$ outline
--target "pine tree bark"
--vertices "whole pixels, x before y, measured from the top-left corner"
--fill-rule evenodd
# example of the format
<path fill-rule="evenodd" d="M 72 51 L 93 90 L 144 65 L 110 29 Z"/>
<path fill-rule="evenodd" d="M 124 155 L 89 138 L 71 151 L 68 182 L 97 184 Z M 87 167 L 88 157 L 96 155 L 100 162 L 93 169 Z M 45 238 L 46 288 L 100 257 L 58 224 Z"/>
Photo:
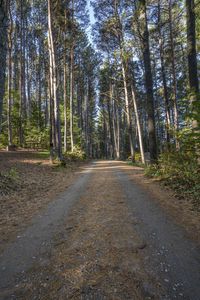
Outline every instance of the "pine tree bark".
<path fill-rule="evenodd" d="M 64 152 L 68 151 L 67 150 L 67 63 L 66 54 L 64 54 L 63 62 L 64 64 L 64 68 L 63 73 L 64 71 L 63 78 L 64 82 L 63 86 L 64 92 L 63 96 L 64 98 Z M 65 22 L 64 43 L 64 50 L 66 53 L 67 49 L 67 17 L 67 13 L 65 10 Z"/>
<path fill-rule="evenodd" d="M 195 7 L 194 0 L 186 0 L 187 20 L 187 49 L 188 63 L 189 79 L 190 95 L 191 93 L 190 99 L 192 110 L 195 111 L 194 105 L 193 104 L 198 100 L 199 86 L 197 68 L 197 63 L 196 46 L 196 42 L 195 21 Z M 194 120 L 192 124 L 194 129 L 198 126 L 198 125 L 196 120 Z"/>
<path fill-rule="evenodd" d="M 111 91 L 110 89 L 111 94 L 112 112 L 113 112 L 112 119 L 113 130 L 114 146 L 114 154 L 116 159 L 119 159 L 120 157 L 119 140 L 119 127 L 118 112 L 116 106 L 116 104 L 114 98 L 114 87 L 112 83 L 111 87 Z"/>
<path fill-rule="evenodd" d="M 7 108 L 7 112 L 8 130 L 8 146 L 11 146 L 12 144 L 12 123 L 11 116 L 12 102 L 11 95 L 12 77 L 12 41 L 13 23 L 11 9 L 10 4 L 10 0 L 8 3 L 9 27 L 8 32 L 8 91 Z M 9 150 L 9 147 L 8 148 Z"/>
<path fill-rule="evenodd" d="M 74 88 L 74 0 L 72 0 L 72 10 L 71 8 L 72 13 L 71 24 L 72 22 L 71 37 L 71 41 L 70 58 L 70 132 L 71 145 L 71 149 L 72 153 L 74 150 L 74 143 L 73 126 L 73 106 Z"/>
<path fill-rule="evenodd" d="M 144 64 L 145 72 L 145 81 L 147 97 L 147 101 L 148 121 L 149 147 L 150 157 L 151 163 L 157 161 L 157 151 L 156 130 L 155 126 L 154 105 L 153 84 L 152 74 L 151 67 L 150 48 L 149 47 L 149 33 L 147 23 L 146 2 L 146 0 L 139 0 L 139 16 L 141 24 L 142 38 L 142 47 Z"/>
<path fill-rule="evenodd" d="M 25 22 L 25 13 L 24 0 L 20 1 L 20 76 L 19 80 L 20 96 L 19 115 L 19 143 L 21 147 L 23 146 L 24 142 L 24 124 L 26 112 L 26 97 L 25 78 L 25 30 L 24 26 Z"/>
<path fill-rule="evenodd" d="M 64 78 L 63 76 L 64 83 L 63 87 L 64 91 L 64 96 L 63 94 L 64 98 L 64 152 L 68 151 L 67 150 L 67 63 L 65 57 L 64 58 Z"/>
<path fill-rule="evenodd" d="M 170 144 L 170 135 L 169 131 L 171 126 L 170 113 L 171 115 L 170 110 L 169 99 L 167 83 L 166 79 L 166 75 L 164 57 L 164 49 L 162 32 L 161 15 L 161 13 L 160 0 L 158 0 L 158 26 L 159 42 L 159 46 L 161 65 L 161 72 L 163 85 L 164 93 L 165 112 L 166 120 L 166 133 L 167 147 L 169 150 Z"/>
<path fill-rule="evenodd" d="M 3 107 L 3 101 L 5 89 L 5 82 L 6 64 L 7 44 L 7 24 L 8 20 L 7 9 L 8 9 L 6 0 L 1 0 L 0 3 L 0 64 L 1 68 L 0 73 L 0 134 L 1 132 L 2 119 Z"/>
<path fill-rule="evenodd" d="M 73 126 L 73 106 L 74 88 L 74 46 L 72 43 L 70 54 L 70 130 L 71 148 L 72 153 L 74 150 L 74 143 Z"/>
<path fill-rule="evenodd" d="M 58 159 L 60 161 L 62 161 L 63 157 L 62 156 L 62 145 L 61 136 L 60 119 L 60 115 L 59 100 L 57 86 L 58 81 L 57 78 L 57 73 L 56 54 L 56 50 L 53 24 L 52 21 L 52 7 L 51 0 L 48 0 L 48 38 L 49 48 L 50 68 L 50 77 L 51 95 L 52 99 L 53 97 L 54 110 L 55 130 L 56 143 L 56 147 Z"/>
<path fill-rule="evenodd" d="M 170 42 L 172 58 L 172 65 L 173 83 L 173 109 L 174 125 L 175 131 L 178 132 L 179 126 L 178 119 L 178 115 L 177 96 L 177 83 L 176 74 L 175 57 L 174 40 L 173 27 L 172 8 L 172 0 L 170 0 L 169 3 L 169 19 L 170 37 Z M 175 140 L 176 146 L 177 151 L 180 147 L 178 139 L 176 138 Z"/>
<path fill-rule="evenodd" d="M 138 108 L 136 99 L 136 95 L 134 83 L 132 83 L 131 86 L 132 99 L 133 103 L 134 109 L 136 120 L 137 127 L 138 133 L 139 142 L 140 148 L 141 160 L 144 165 L 145 163 L 145 159 L 144 150 L 143 139 L 141 127 L 139 117 Z"/>

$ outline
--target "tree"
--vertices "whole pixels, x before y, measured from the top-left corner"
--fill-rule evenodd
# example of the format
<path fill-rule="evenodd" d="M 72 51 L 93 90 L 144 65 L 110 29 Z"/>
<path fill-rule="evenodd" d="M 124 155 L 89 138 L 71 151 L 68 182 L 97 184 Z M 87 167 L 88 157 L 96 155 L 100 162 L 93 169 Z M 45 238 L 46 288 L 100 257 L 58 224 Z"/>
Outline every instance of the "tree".
<path fill-rule="evenodd" d="M 57 49 L 55 41 L 55 29 L 52 18 L 53 18 L 53 9 L 51 0 L 48 0 L 48 37 L 49 53 L 49 57 L 50 79 L 50 89 L 54 107 L 54 114 L 53 114 L 55 121 L 55 127 L 56 145 L 53 145 L 56 147 L 58 158 L 61 162 L 62 158 L 62 143 L 61 138 L 60 117 L 60 111 L 59 102 L 58 89 L 57 68 Z"/>
<path fill-rule="evenodd" d="M 1 0 L 0 3 L 0 64 L 1 68 L 0 73 L 0 134 L 1 132 L 2 121 L 3 105 L 3 101 L 5 89 L 5 81 L 6 63 L 7 43 L 7 35 L 8 15 L 8 4 L 6 0 Z"/>
<path fill-rule="evenodd" d="M 199 87 L 197 70 L 197 66 L 196 45 L 196 38 L 195 21 L 196 23 L 195 14 L 195 7 L 194 0 L 186 0 L 187 21 L 187 48 L 188 66 L 189 80 L 190 94 L 191 94 L 190 98 L 192 109 L 194 112 L 195 110 L 195 103 L 197 104 L 198 95 L 199 91 Z M 193 128 L 196 128 L 198 125 L 196 120 L 193 120 Z"/>
<path fill-rule="evenodd" d="M 7 105 L 7 112 L 8 130 L 8 147 L 11 146 L 12 146 L 12 122 L 11 118 L 12 102 L 11 96 L 12 80 L 12 52 L 13 26 L 13 22 L 11 8 L 11 1 L 8 1 L 8 10 L 9 20 L 8 39 L 8 85 L 8 93 L 7 98 L 8 96 Z"/>
<path fill-rule="evenodd" d="M 147 22 L 146 1 L 144 0 L 139 0 L 138 5 L 138 13 L 140 21 L 140 26 L 142 42 L 142 49 L 144 62 L 145 74 L 145 82 L 147 97 L 148 124 L 149 144 L 149 149 L 151 161 L 154 162 L 157 160 L 157 150 L 156 133 L 155 126 L 154 105 L 153 84 L 151 66 L 151 62 L 149 44 L 149 34 Z"/>

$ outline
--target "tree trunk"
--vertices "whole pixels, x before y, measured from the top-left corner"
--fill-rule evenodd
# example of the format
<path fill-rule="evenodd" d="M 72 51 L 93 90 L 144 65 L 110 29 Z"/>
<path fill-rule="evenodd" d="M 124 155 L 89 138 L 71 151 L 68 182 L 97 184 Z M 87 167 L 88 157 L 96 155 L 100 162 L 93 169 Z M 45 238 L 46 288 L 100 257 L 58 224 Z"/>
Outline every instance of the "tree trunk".
<path fill-rule="evenodd" d="M 112 90 L 113 88 L 111 82 L 110 85 L 109 89 L 110 89 L 109 93 L 109 97 L 107 99 L 108 115 L 109 126 L 110 146 L 110 156 L 113 160 L 114 156 L 114 144 L 113 129 L 113 125 L 112 127 L 113 121 L 112 123 L 113 117 L 112 105 L 113 97 L 113 90 Z"/>
<path fill-rule="evenodd" d="M 57 87 L 57 74 L 56 53 L 56 49 L 54 37 L 54 30 L 52 22 L 52 13 L 51 0 L 48 0 L 48 35 L 49 47 L 50 67 L 50 79 L 51 91 L 51 95 L 53 99 L 54 107 L 55 130 L 56 142 L 56 147 L 58 159 L 60 162 L 62 159 L 62 146 L 61 135 L 60 120 L 60 116 L 59 101 Z"/>
<path fill-rule="evenodd" d="M 25 100 L 26 102 L 25 96 L 26 92 L 25 94 L 25 38 L 24 33 L 25 35 L 24 24 L 24 5 L 23 0 L 20 3 L 20 76 L 19 80 L 20 94 L 19 116 L 19 143 L 21 147 L 23 146 L 24 142 L 24 132 L 23 128 L 25 116 Z"/>
<path fill-rule="evenodd" d="M 42 101 L 42 91 L 41 68 L 41 63 L 42 63 L 41 59 L 42 51 L 42 47 L 41 42 L 42 44 L 41 37 L 38 37 L 38 46 L 39 44 L 38 50 L 38 54 L 39 58 L 38 63 L 38 81 L 37 79 L 38 83 L 38 129 L 41 130 L 42 130 L 42 113 L 41 109 Z"/>
<path fill-rule="evenodd" d="M 164 91 L 165 107 L 166 124 L 166 128 L 167 146 L 168 150 L 170 146 L 170 135 L 169 131 L 171 126 L 170 115 L 170 109 L 168 91 L 166 77 L 165 67 L 164 58 L 164 52 L 163 39 L 162 32 L 161 15 L 160 0 L 158 0 L 158 24 L 159 42 L 159 46 L 161 65 L 161 71 L 163 86 Z"/>
<path fill-rule="evenodd" d="M 74 144 L 73 127 L 73 106 L 74 88 L 74 29 L 73 31 L 74 25 L 74 0 L 72 0 L 72 18 L 71 23 L 72 21 L 71 41 L 70 58 L 70 130 L 71 148 L 72 153 L 74 150 Z"/>
<path fill-rule="evenodd" d="M 74 150 L 74 144 L 73 127 L 73 106 L 74 88 L 74 47 L 72 44 L 70 55 L 70 130 L 71 148 L 72 153 Z"/>
<path fill-rule="evenodd" d="M 86 156 L 89 157 L 89 138 L 88 134 L 89 136 L 88 127 L 88 106 L 89 102 L 88 104 L 89 92 L 89 85 L 88 78 L 86 84 L 86 89 L 84 97 L 84 132 L 85 148 Z"/>
<path fill-rule="evenodd" d="M 113 124 L 113 128 L 114 144 L 115 154 L 115 158 L 119 159 L 120 157 L 119 140 L 119 125 L 118 114 L 115 101 L 113 95 L 114 88 L 112 84 L 111 90 L 112 96 L 111 98 L 112 104 L 113 118 L 112 116 Z"/>
<path fill-rule="evenodd" d="M 189 79 L 190 95 L 191 93 L 190 100 L 193 113 L 195 110 L 194 105 L 193 105 L 198 99 L 199 86 L 198 79 L 197 66 L 196 45 L 195 23 L 195 9 L 194 0 L 186 0 L 187 20 L 187 49 L 188 61 Z M 194 119 L 192 124 L 194 129 L 198 126 L 196 119 L 195 121 Z"/>
<path fill-rule="evenodd" d="M 64 79 L 63 77 L 64 83 L 63 87 L 64 91 L 64 96 L 63 94 L 64 98 L 64 152 L 68 151 L 67 150 L 67 64 L 65 56 L 64 57 Z"/>
<path fill-rule="evenodd" d="M 3 107 L 3 101 L 5 89 L 5 82 L 6 62 L 7 42 L 7 20 L 8 22 L 7 13 L 7 2 L 6 0 L 2 0 L 1 2 L 0 0 L 0 42 L 0 64 L 1 68 L 0 73 L 0 134 L 1 132 L 2 119 Z"/>
<path fill-rule="evenodd" d="M 176 74 L 175 59 L 174 40 L 173 28 L 172 11 L 172 0 L 170 0 L 169 3 L 169 20 L 170 36 L 170 40 L 172 59 L 172 65 L 173 83 L 173 107 L 174 123 L 174 127 L 176 132 L 178 132 L 179 127 L 178 120 L 178 116 L 177 97 L 177 83 Z M 178 139 L 176 138 L 175 142 L 176 144 L 176 149 L 178 150 L 180 147 Z"/>
<path fill-rule="evenodd" d="M 145 73 L 145 81 L 147 96 L 147 101 L 148 123 L 149 145 L 150 158 L 151 162 L 152 163 L 156 161 L 157 161 L 157 152 L 156 131 L 155 126 L 154 105 L 153 84 L 151 66 L 150 52 L 149 45 L 149 35 L 147 23 L 146 4 L 146 0 L 139 0 L 140 7 L 140 17 L 142 33 L 142 40 L 143 54 Z"/>
<path fill-rule="evenodd" d="M 121 62 L 123 81 L 124 88 L 125 102 L 125 107 L 126 115 L 128 130 L 129 139 L 131 154 L 131 159 L 134 163 L 135 159 L 135 154 L 133 137 L 132 132 L 132 123 L 131 118 L 130 105 L 128 95 L 128 88 L 127 83 L 126 68 L 125 63 L 123 55 L 124 55 L 122 47 L 121 40 L 119 41 L 120 45 L 120 52 Z"/>
<path fill-rule="evenodd" d="M 10 1 L 9 0 L 8 6 L 9 22 L 8 39 L 8 93 L 7 108 L 7 112 L 8 130 L 8 145 L 11 146 L 12 144 L 12 122 L 11 117 L 12 101 L 11 97 L 12 75 L 12 41 L 13 23 L 11 9 L 10 5 Z"/>
<path fill-rule="evenodd" d="M 144 165 L 145 163 L 144 149 L 143 142 L 142 131 L 141 129 L 139 117 L 137 103 L 135 95 L 135 87 L 133 83 L 132 83 L 131 87 L 132 99 L 135 113 L 137 126 L 138 131 L 138 135 L 140 148 L 141 160 Z"/>

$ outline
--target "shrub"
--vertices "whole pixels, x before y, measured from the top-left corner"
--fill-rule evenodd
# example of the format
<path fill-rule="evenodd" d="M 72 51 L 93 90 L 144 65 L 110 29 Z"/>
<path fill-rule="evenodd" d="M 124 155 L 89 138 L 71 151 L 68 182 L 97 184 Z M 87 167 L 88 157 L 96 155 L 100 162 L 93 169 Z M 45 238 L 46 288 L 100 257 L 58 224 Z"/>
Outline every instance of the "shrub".
<path fill-rule="evenodd" d="M 145 172 L 146 175 L 152 177 L 158 177 L 163 180 L 165 184 L 170 186 L 175 190 L 178 197 L 183 198 L 181 197 L 192 199 L 194 204 L 200 208 L 200 167 L 198 163 L 197 157 L 194 152 L 167 152 L 162 154 L 161 154 L 157 165 L 150 165 L 146 167 Z"/>
<path fill-rule="evenodd" d="M 75 148 L 73 152 L 69 151 L 65 152 L 64 154 L 64 158 L 66 161 L 73 162 L 78 161 L 82 161 L 86 159 L 86 155 L 84 151 L 79 148 Z"/>

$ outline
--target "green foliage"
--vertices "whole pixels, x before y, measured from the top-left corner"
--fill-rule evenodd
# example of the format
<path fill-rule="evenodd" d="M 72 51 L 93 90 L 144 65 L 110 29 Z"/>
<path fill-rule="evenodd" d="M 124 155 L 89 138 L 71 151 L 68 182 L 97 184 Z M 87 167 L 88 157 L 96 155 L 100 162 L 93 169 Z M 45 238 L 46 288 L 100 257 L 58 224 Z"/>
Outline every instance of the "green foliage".
<path fill-rule="evenodd" d="M 182 198 L 191 199 L 196 207 L 200 210 L 200 166 L 198 163 L 198 159 L 194 152 L 183 152 L 168 152 L 161 154 L 157 165 L 150 165 L 146 167 L 145 172 L 146 175 L 152 177 L 156 177 L 164 181 L 165 184 L 169 186 L 176 191 L 177 197 Z"/>
<path fill-rule="evenodd" d="M 64 153 L 64 159 L 68 162 L 83 161 L 86 159 L 86 153 L 82 150 L 80 148 L 76 147 L 74 150 L 74 152 L 68 151 Z"/>
<path fill-rule="evenodd" d="M 11 191 L 14 191 L 18 189 L 20 185 L 19 180 L 19 175 L 16 169 L 15 168 L 11 168 L 9 172 L 4 172 L 6 173 L 0 172 L 0 194 L 4 195 L 8 195 Z"/>
<path fill-rule="evenodd" d="M 34 143 L 39 145 L 40 148 L 44 149 L 48 149 L 49 145 L 49 129 L 47 128 L 42 130 L 42 131 L 37 127 L 33 127 L 29 125 L 26 126 L 25 135 L 25 147 L 31 147 Z"/>
<path fill-rule="evenodd" d="M 141 156 L 140 152 L 136 152 L 135 155 L 135 160 L 134 162 L 130 161 L 132 160 L 131 156 L 128 157 L 128 165 L 142 167 L 144 167 L 144 165 L 141 161 Z"/>
<path fill-rule="evenodd" d="M 7 135 L 5 135 L 2 131 L 2 134 L 0 136 L 0 149 L 5 149 L 6 147 L 7 144 L 8 146 L 8 140 Z"/>
<path fill-rule="evenodd" d="M 40 151 L 35 153 L 36 158 L 43 159 L 49 159 L 50 154 L 49 151 Z"/>
<path fill-rule="evenodd" d="M 15 180 L 19 179 L 19 175 L 17 169 L 15 168 L 11 168 L 10 171 L 5 175 L 8 177 Z"/>

